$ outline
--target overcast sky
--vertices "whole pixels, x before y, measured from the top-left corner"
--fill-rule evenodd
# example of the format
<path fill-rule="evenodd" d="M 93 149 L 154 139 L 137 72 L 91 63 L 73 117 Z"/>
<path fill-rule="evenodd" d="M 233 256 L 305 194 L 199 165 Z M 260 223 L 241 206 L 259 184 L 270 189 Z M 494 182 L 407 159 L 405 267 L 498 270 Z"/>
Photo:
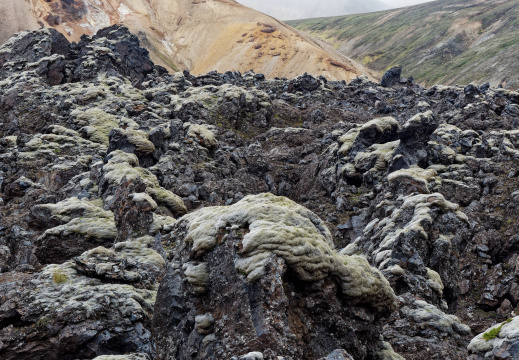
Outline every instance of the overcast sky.
<path fill-rule="evenodd" d="M 387 4 L 391 7 L 400 7 L 413 5 L 431 1 L 432 0 L 380 0 L 383 2 Z"/>
<path fill-rule="evenodd" d="M 281 20 L 301 19 L 315 17 L 335 16 L 376 11 L 412 5 L 427 2 L 432 0 L 323 0 L 319 1 L 313 0 L 237 0 L 238 2 Z"/>

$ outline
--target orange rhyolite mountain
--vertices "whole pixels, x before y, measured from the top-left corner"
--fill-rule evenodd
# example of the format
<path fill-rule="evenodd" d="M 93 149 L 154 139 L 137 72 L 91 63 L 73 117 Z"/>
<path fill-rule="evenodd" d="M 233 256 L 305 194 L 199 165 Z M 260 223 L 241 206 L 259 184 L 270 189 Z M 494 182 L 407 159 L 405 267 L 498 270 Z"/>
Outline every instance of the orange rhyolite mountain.
<path fill-rule="evenodd" d="M 306 72 L 336 80 L 349 80 L 366 72 L 364 68 L 325 44 L 311 38 L 268 16 L 230 0 L 16 0 L 0 0 L 0 11 L 3 15 L 0 21 L 0 44 L 15 32 L 27 29 L 36 29 L 42 26 L 55 28 L 66 35 L 71 41 L 76 41 L 84 34 L 92 35 L 99 29 L 114 24 L 124 24 L 141 39 L 141 44 L 149 49 L 152 60 L 170 70 L 190 69 L 193 74 L 205 73 L 215 69 L 221 72 L 231 70 L 246 71 L 252 69 L 269 77 L 281 76 L 293 77 Z"/>

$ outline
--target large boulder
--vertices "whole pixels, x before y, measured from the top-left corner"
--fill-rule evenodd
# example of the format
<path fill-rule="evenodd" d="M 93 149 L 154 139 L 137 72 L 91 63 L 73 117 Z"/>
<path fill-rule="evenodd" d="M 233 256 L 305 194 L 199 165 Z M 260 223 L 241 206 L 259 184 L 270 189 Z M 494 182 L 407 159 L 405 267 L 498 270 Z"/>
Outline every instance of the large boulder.
<path fill-rule="evenodd" d="M 325 355 L 336 349 L 344 348 L 358 359 L 379 359 L 378 325 L 380 316 L 391 313 L 396 307 L 393 291 L 381 273 L 371 267 L 363 257 L 347 256 L 335 251 L 330 233 L 322 221 L 310 211 L 286 198 L 267 194 L 248 196 L 230 207 L 209 207 L 184 216 L 174 227 L 168 240 L 175 249 L 169 253 L 172 260 L 167 274 L 161 285 L 155 308 L 154 328 L 158 359 L 180 358 L 218 359 L 244 355 L 252 351 L 258 352 L 267 360 L 281 355 L 286 359 L 314 359 Z"/>
<path fill-rule="evenodd" d="M 395 85 L 400 84 L 401 80 L 402 67 L 401 66 L 397 66 L 392 68 L 385 72 L 383 76 L 381 81 L 381 85 L 384 87 L 389 87 Z"/>

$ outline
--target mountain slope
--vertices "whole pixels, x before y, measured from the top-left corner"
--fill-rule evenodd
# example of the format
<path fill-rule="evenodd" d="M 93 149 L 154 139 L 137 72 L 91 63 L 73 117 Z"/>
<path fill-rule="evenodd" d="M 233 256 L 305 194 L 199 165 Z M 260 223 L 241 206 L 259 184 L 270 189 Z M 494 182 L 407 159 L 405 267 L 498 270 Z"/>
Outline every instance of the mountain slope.
<path fill-rule="evenodd" d="M 382 72 L 392 66 L 399 64 L 403 66 L 406 74 L 428 85 L 479 82 L 490 82 L 493 86 L 501 84 L 511 88 L 519 86 L 519 65 L 516 60 L 519 49 L 519 37 L 517 33 L 519 26 L 519 0 L 483 0 L 453 1 L 442 0 L 406 8 L 362 15 L 295 21 L 289 23 L 296 28 L 331 41 L 338 50 L 360 61 L 373 70 Z"/>
<path fill-rule="evenodd" d="M 5 43 L 10 38 L 12 34 L 25 30 L 35 30 L 39 28 L 39 26 L 35 18 L 31 12 L 31 5 L 26 1 L 0 0 L 0 18 L 0 44 Z"/>
<path fill-rule="evenodd" d="M 231 70 L 246 71 L 252 69 L 269 77 L 282 76 L 295 76 L 305 72 L 326 76 L 331 79 L 350 79 L 364 72 L 362 68 L 332 48 L 328 48 L 270 17 L 230 0 L 181 0 L 177 1 L 155 0 L 31 0 L 18 5 L 20 9 L 9 8 L 9 15 L 4 18 L 7 25 L 0 30 L 0 39 L 6 39 L 15 30 L 20 30 L 19 24 L 28 23 L 33 29 L 39 24 L 46 27 L 53 27 L 66 35 L 69 40 L 78 41 L 83 34 L 92 35 L 101 28 L 114 24 L 125 24 L 133 33 L 138 34 L 141 41 L 150 51 L 153 60 L 171 70 L 189 69 L 196 74 L 217 70 L 221 72 Z"/>
<path fill-rule="evenodd" d="M 286 0 L 282 2 L 275 0 L 240 0 L 237 2 L 251 7 L 264 13 L 284 20 L 317 17 L 352 14 L 363 13 L 388 9 L 389 7 L 381 1 L 375 0 L 368 0 L 361 2 L 353 0 L 329 0 L 324 7 L 321 3 L 310 0 Z"/>

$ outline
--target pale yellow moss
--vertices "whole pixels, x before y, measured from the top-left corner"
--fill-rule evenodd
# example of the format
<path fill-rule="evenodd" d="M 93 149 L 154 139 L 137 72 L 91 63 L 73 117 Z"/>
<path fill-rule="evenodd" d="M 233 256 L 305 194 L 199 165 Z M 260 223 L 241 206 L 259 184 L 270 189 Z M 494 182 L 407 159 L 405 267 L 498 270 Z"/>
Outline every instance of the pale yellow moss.
<path fill-rule="evenodd" d="M 106 241 L 115 239 L 117 232 L 113 219 L 95 218 L 76 218 L 65 224 L 49 229 L 41 236 L 44 238 L 51 235 L 58 236 L 67 236 L 76 234 L 84 236 L 87 239 Z"/>
<path fill-rule="evenodd" d="M 206 263 L 193 263 L 189 262 L 184 264 L 182 268 L 187 279 L 189 283 L 195 286 L 202 287 L 206 287 L 209 277 L 209 269 Z"/>
<path fill-rule="evenodd" d="M 70 198 L 56 204 L 52 204 L 36 205 L 36 208 L 44 208 L 50 210 L 52 218 L 59 220 L 66 223 L 47 230 L 39 239 L 44 239 L 49 236 L 59 236 L 80 235 L 88 239 L 103 241 L 114 240 L 117 234 L 117 230 L 114 221 L 114 216 L 112 212 L 104 210 L 98 206 L 98 203 L 76 198 Z"/>
<path fill-rule="evenodd" d="M 150 236 L 144 236 L 139 238 L 121 242 L 114 244 L 114 250 L 122 256 L 135 260 L 140 263 L 152 265 L 162 270 L 165 266 L 165 261 L 152 247 L 155 241 L 154 237 Z"/>
<path fill-rule="evenodd" d="M 365 236 L 372 236 L 369 234 L 376 234 L 382 240 L 376 249 L 371 253 L 377 267 L 382 270 L 387 268 L 388 260 L 391 260 L 393 246 L 400 236 L 404 236 L 411 232 L 415 233 L 424 241 L 432 241 L 438 239 L 449 239 L 448 235 L 440 234 L 432 240 L 425 229 L 433 222 L 433 213 L 439 209 L 442 213 L 453 212 L 460 221 L 467 221 L 466 215 L 459 211 L 459 205 L 449 202 L 439 193 L 433 194 L 422 194 L 403 197 L 403 202 L 399 209 L 392 212 L 390 216 L 380 220 L 373 221 L 364 233 Z M 397 227 L 398 220 L 403 210 L 413 210 L 413 217 L 405 224 Z M 441 280 L 431 269 L 428 277 L 435 283 L 431 283 L 432 287 L 439 291 L 443 290 Z M 345 250 L 349 253 L 360 247 L 363 238 L 359 238 L 354 243 L 349 245 Z M 387 202 L 383 201 L 379 206 L 387 206 Z"/>
<path fill-rule="evenodd" d="M 113 158 L 108 161 L 108 163 L 103 166 L 103 176 L 111 183 L 115 184 L 119 184 L 124 177 L 129 180 L 134 180 L 138 178 L 141 178 L 145 184 L 151 187 L 157 187 L 159 186 L 157 178 L 149 170 L 142 168 L 133 166 L 124 160 L 124 157 L 118 156 L 115 159 Z M 128 157 L 129 159 L 133 160 L 133 157 Z"/>
<path fill-rule="evenodd" d="M 36 205 L 35 208 L 44 208 L 50 210 L 52 218 L 56 218 L 63 222 L 68 222 L 79 215 L 84 218 L 92 218 L 113 219 L 113 213 L 102 209 L 102 203 L 100 207 L 98 201 L 89 201 L 85 199 L 80 199 L 73 197 L 55 204 L 50 204 Z"/>
<path fill-rule="evenodd" d="M 148 360 L 149 358 L 147 355 L 135 353 L 136 354 L 118 355 L 105 355 L 99 356 L 93 359 L 94 360 Z"/>
<path fill-rule="evenodd" d="M 392 117 L 384 117 L 380 118 L 374 119 L 362 125 L 361 130 L 365 130 L 374 127 L 381 133 L 385 132 L 399 126 L 398 121 Z"/>
<path fill-rule="evenodd" d="M 106 314 L 107 306 L 109 311 L 120 312 L 124 321 L 134 318 L 151 318 L 153 314 L 153 308 L 156 298 L 156 290 L 138 289 L 131 285 L 104 283 L 98 279 L 80 275 L 75 269 L 74 261 L 69 261 L 59 265 L 48 265 L 37 275 L 40 280 L 33 294 L 32 306 L 43 310 L 43 313 L 53 315 L 57 312 L 75 313 L 84 318 L 102 317 Z M 61 272 L 68 280 L 62 284 L 54 284 L 52 278 L 56 271 Z"/>
<path fill-rule="evenodd" d="M 433 114 L 431 110 L 430 110 L 423 113 L 419 113 L 415 115 L 405 123 L 404 127 L 408 127 L 412 125 L 419 127 L 425 122 L 432 122 Z"/>
<path fill-rule="evenodd" d="M 412 168 L 398 170 L 390 174 L 388 177 L 389 184 L 398 184 L 399 186 L 403 186 L 407 184 L 412 184 L 415 189 L 416 190 L 422 193 L 430 193 L 428 185 L 429 182 L 436 181 L 437 173 L 434 169 L 423 169 L 419 167 L 410 167 Z"/>
<path fill-rule="evenodd" d="M 153 216 L 153 220 L 152 224 L 150 228 L 150 233 L 153 235 L 163 231 L 166 232 L 171 231 L 171 230 L 174 226 L 176 222 L 176 219 L 172 217 L 168 216 L 166 216 L 158 215 L 154 213 Z"/>
<path fill-rule="evenodd" d="M 422 300 L 413 300 L 410 306 L 404 306 L 402 309 L 402 313 L 407 317 L 422 325 L 431 327 L 443 333 L 451 335 L 455 334 L 466 335 L 471 333 L 470 327 L 462 323 L 459 318 L 453 315 L 446 314 L 436 307 Z"/>
<path fill-rule="evenodd" d="M 354 142 L 360 131 L 360 126 L 358 127 L 350 130 L 339 139 L 341 146 L 339 150 L 339 154 L 342 156 L 346 156 L 353 145 Z"/>
<path fill-rule="evenodd" d="M 17 141 L 17 136 L 8 136 L 3 138 L 6 140 L 10 147 L 12 147 L 16 145 Z"/>
<path fill-rule="evenodd" d="M 151 154 L 155 151 L 155 147 L 153 143 L 148 139 L 148 133 L 141 130 L 127 129 L 126 130 L 120 129 L 126 136 L 129 142 L 134 145 L 137 152 L 144 154 Z"/>
<path fill-rule="evenodd" d="M 425 268 L 427 269 L 428 285 L 434 290 L 441 296 L 443 295 L 444 285 L 440 276 L 437 272 L 429 268 Z"/>
<path fill-rule="evenodd" d="M 52 166 L 51 170 L 54 171 L 63 171 L 71 169 L 79 165 L 85 167 L 89 165 L 92 160 L 92 156 L 79 156 L 75 158 L 75 161 L 66 161 L 62 163 L 58 164 Z"/>
<path fill-rule="evenodd" d="M 175 111 L 179 111 L 181 107 L 191 103 L 201 103 L 211 111 L 217 110 L 218 104 L 223 100 L 225 101 L 240 100 L 243 96 L 248 104 L 255 99 L 257 99 L 259 105 L 263 107 L 267 107 L 271 106 L 270 99 L 267 93 L 260 90 L 251 88 L 247 89 L 230 84 L 224 84 L 217 87 L 217 91 L 214 93 L 214 86 L 192 87 L 181 96 L 175 95 L 171 96 L 171 103 L 175 105 Z"/>
<path fill-rule="evenodd" d="M 50 127 L 52 134 L 37 134 L 29 141 L 24 145 L 31 151 L 21 152 L 19 154 L 19 158 L 24 161 L 35 161 L 42 158 L 46 154 L 54 157 L 65 151 L 69 151 L 77 154 L 92 153 L 101 155 L 101 154 L 106 152 L 107 147 L 103 145 L 82 138 L 73 130 L 68 131 L 64 128 L 56 125 Z"/>
<path fill-rule="evenodd" d="M 157 204 L 148 194 L 144 193 L 134 193 L 132 194 L 131 195 L 132 201 L 140 207 L 148 207 L 152 210 L 156 210 L 157 208 Z"/>
<path fill-rule="evenodd" d="M 40 150 L 40 149 L 45 146 L 53 148 L 51 149 L 53 150 L 59 147 L 59 145 L 57 144 L 45 144 L 43 141 L 41 136 L 35 136 L 29 141 L 25 144 L 26 147 L 32 150 Z"/>
<path fill-rule="evenodd" d="M 179 214 L 183 214 L 187 213 L 187 209 L 182 199 L 178 196 L 170 191 L 160 187 L 151 188 L 147 189 L 150 194 L 159 204 L 163 204 L 169 208 L 173 212 Z"/>
<path fill-rule="evenodd" d="M 254 281 L 263 275 L 265 262 L 269 257 L 276 255 L 283 258 L 291 269 L 303 281 L 317 281 L 333 275 L 341 281 L 343 294 L 349 298 L 370 304 L 380 309 L 391 310 L 395 308 L 395 296 L 389 284 L 382 274 L 370 266 L 365 258 L 357 256 L 347 256 L 339 253 L 335 250 L 330 232 L 322 221 L 309 210 L 286 198 L 267 194 L 262 194 L 246 197 L 234 205 L 227 207 L 208 207 L 184 216 L 180 221 L 186 221 L 188 230 L 185 241 L 191 243 L 192 251 L 198 253 L 209 251 L 216 246 L 216 239 L 219 229 L 231 226 L 243 227 L 248 225 L 249 231 L 242 239 L 241 257 L 235 262 L 237 269 L 245 273 L 249 281 Z"/>
<path fill-rule="evenodd" d="M 395 150 L 401 142 L 398 139 L 397 141 L 380 144 L 375 144 L 371 146 L 364 152 L 359 152 L 355 157 L 354 161 L 356 165 L 362 162 L 368 158 L 372 157 L 376 158 L 372 171 L 378 172 L 387 169 L 388 164 L 393 156 Z"/>
<path fill-rule="evenodd" d="M 98 108 L 90 108 L 84 111 L 75 110 L 70 113 L 71 117 L 76 124 L 82 126 L 88 137 L 91 141 L 102 144 L 107 146 L 109 143 L 108 135 L 112 129 L 118 127 L 120 120 L 117 116 L 109 114 Z"/>
<path fill-rule="evenodd" d="M 379 356 L 379 360 L 405 360 L 405 358 L 401 356 L 394 351 L 390 343 L 384 341 L 381 345 L 382 349 L 376 354 Z"/>
<path fill-rule="evenodd" d="M 213 132 L 205 125 L 190 124 L 186 124 L 183 126 L 188 126 L 187 136 L 195 138 L 198 137 L 202 139 L 202 143 L 205 147 L 210 148 L 214 148 L 217 144 L 217 140 Z"/>
<path fill-rule="evenodd" d="M 384 117 L 380 118 L 374 119 L 362 125 L 350 130 L 338 140 L 341 145 L 339 152 L 340 156 L 346 156 L 349 152 L 354 143 L 358 136 L 361 132 L 366 131 L 373 128 L 377 130 L 378 133 L 383 133 L 392 129 L 393 128 L 398 128 L 399 126 L 398 121 L 391 117 Z"/>
<path fill-rule="evenodd" d="M 127 153 L 120 150 L 115 150 L 108 155 L 111 159 L 107 162 L 111 164 L 123 163 L 127 163 L 133 167 L 137 166 L 139 165 L 139 161 L 136 155 L 132 153 Z"/>
<path fill-rule="evenodd" d="M 148 170 L 137 166 L 139 162 L 136 156 L 132 154 L 125 153 L 119 150 L 117 150 L 107 155 L 111 158 L 103 167 L 103 177 L 113 184 L 119 184 L 124 177 L 129 180 L 141 179 L 147 187 L 147 192 L 158 204 L 162 204 L 168 207 L 173 213 L 183 214 L 188 211 L 181 198 L 170 191 L 160 187 L 158 180 L 155 175 Z"/>

